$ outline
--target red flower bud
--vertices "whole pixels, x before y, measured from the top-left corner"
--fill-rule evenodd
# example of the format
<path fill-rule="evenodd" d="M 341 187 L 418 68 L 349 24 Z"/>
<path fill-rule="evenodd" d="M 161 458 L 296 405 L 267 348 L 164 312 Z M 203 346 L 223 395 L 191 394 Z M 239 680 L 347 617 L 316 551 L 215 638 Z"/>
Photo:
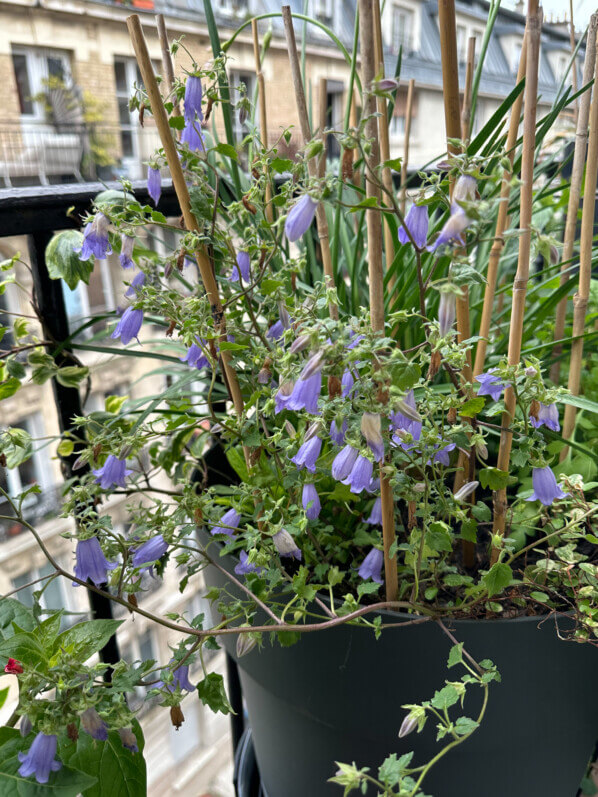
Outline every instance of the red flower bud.
<path fill-rule="evenodd" d="M 17 660 L 13 658 L 9 658 L 7 663 L 4 669 L 5 673 L 12 674 L 21 674 L 24 670 L 22 664 Z"/>

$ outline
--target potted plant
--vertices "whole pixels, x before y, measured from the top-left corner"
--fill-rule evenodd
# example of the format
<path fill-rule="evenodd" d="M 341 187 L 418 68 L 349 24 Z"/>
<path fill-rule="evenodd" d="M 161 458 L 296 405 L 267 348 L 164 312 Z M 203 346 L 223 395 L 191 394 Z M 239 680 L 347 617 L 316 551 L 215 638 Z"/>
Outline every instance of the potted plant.
<path fill-rule="evenodd" d="M 421 175 L 406 212 L 389 179 L 396 162 L 377 150 L 378 132 L 398 82 L 381 77 L 374 54 L 381 51 L 380 20 L 367 0 L 360 5 L 362 119 L 339 134 L 343 150 L 339 175 L 322 169 L 323 135 L 310 129 L 290 9 L 282 10 L 304 147 L 297 162 L 280 158 L 264 124 L 249 135 L 251 174 L 242 173 L 233 140 L 221 143 L 205 124 L 213 106 L 219 104 L 228 130 L 234 103 L 223 67 L 234 37 L 221 49 L 209 2 L 205 7 L 216 59 L 167 87 L 167 102 L 161 96 L 137 17 L 128 22 L 145 88 L 136 101 L 151 107 L 163 146 L 148 166 L 148 193 L 158 202 L 161 166 L 169 166 L 183 215 L 184 230 L 125 192 L 100 197 L 83 233 L 58 234 L 47 250 L 57 278 L 118 250 L 130 301 L 110 336 L 126 348 L 150 321 L 164 328 L 171 385 L 142 405 L 119 402 L 98 417 L 76 420 L 77 429 L 60 445 L 91 471 L 73 482 L 63 510 L 79 517 L 74 575 L 53 563 L 60 574 L 181 633 L 170 662 L 117 663 L 108 686 L 95 683 L 107 665 L 84 663 L 116 627 L 81 623 L 59 636 L 52 624 L 27 615 L 6 633 L 0 651 L 22 683 L 17 717 L 27 738 L 6 732 L 3 742 L 21 757 L 20 775 L 42 781 L 63 761 L 72 777 L 102 777 L 89 763 L 90 736 L 100 744 L 118 732 L 127 750 L 141 748 L 141 733 L 122 695 L 141 682 L 180 725 L 180 700 L 189 689 L 214 710 L 230 711 L 221 676 L 204 668 L 203 650 L 222 644 L 238 662 L 260 771 L 269 796 L 365 792 L 389 795 L 555 795 L 574 793 L 593 749 L 598 708 L 587 685 L 593 672 L 597 581 L 594 485 L 576 470 L 576 454 L 587 455 L 582 429 L 574 429 L 576 407 L 597 411 L 591 399 L 579 397 L 587 288 L 592 258 L 594 193 L 584 195 L 579 286 L 568 390 L 549 380 L 540 353 L 552 351 L 550 314 L 566 291 L 551 288 L 562 262 L 550 263 L 558 228 L 537 211 L 559 206 L 562 188 L 558 171 L 536 156 L 536 96 L 540 19 L 533 2 L 528 18 L 523 140 L 516 146 L 523 87 L 521 81 L 478 137 L 450 127 L 460 98 L 450 62 L 456 56 L 453 8 L 440 6 L 449 150 L 441 169 Z M 205 628 L 203 617 L 161 617 L 145 610 L 141 575 L 150 568 L 159 577 L 167 563 L 179 569 L 182 590 L 200 570 L 209 584 L 216 624 Z M 95 508 L 115 487 L 147 497 L 131 505 L 133 534 L 123 535 Z M 140 246 L 148 223 L 177 230 L 177 247 L 163 258 Z M 496 265 L 502 253 L 513 285 L 510 312 L 495 314 Z M 237 478 L 208 472 L 203 458 L 209 441 L 217 437 Z M 598 148 L 598 99 L 593 98 L 586 177 L 595 183 Z M 526 295 L 532 247 L 545 256 L 545 271 Z M 53 375 L 40 350 L 31 359 L 34 379 Z M 569 97 L 558 99 L 539 129 L 544 137 Z M 577 218 L 581 171 L 569 190 L 569 213 Z M 588 78 L 578 109 L 582 128 L 590 113 Z M 205 672 L 197 685 L 190 684 L 187 667 L 198 658 Z M 190 384 L 203 381 L 202 404 L 192 402 Z M 19 444 L 9 430 L 0 440 L 8 454 Z M 44 544 L 9 496 L 16 518 Z M 507 140 L 495 133 L 511 113 Z M 155 480 L 160 473 L 173 483 L 168 491 Z M 274 187 L 273 176 L 288 172 L 292 176 Z M 469 107 L 475 94 L 471 81 L 464 96 Z M 580 136 L 575 159 L 586 161 Z M 71 366 L 69 380 L 87 376 Z"/>

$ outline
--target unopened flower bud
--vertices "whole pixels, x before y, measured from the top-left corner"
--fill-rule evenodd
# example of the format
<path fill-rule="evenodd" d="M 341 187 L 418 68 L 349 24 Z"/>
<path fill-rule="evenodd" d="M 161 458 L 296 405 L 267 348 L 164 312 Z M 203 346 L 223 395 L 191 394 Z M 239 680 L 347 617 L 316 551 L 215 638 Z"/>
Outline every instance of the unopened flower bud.
<path fill-rule="evenodd" d="M 296 434 L 296 431 L 292 423 L 288 420 L 286 420 L 285 423 L 285 428 L 289 437 L 294 438 Z"/>
<path fill-rule="evenodd" d="M 488 458 L 488 449 L 485 443 L 480 441 L 475 445 L 477 455 L 482 459 L 485 460 Z"/>
<path fill-rule="evenodd" d="M 537 369 L 532 366 L 530 366 L 525 369 L 525 375 L 531 378 L 535 377 L 538 373 Z"/>
<path fill-rule="evenodd" d="M 257 642 L 256 638 L 248 634 L 242 633 L 237 637 L 236 646 L 236 652 L 238 659 L 246 655 L 256 646 Z"/>
<path fill-rule="evenodd" d="M 418 722 L 416 717 L 409 713 L 404 719 L 401 726 L 398 734 L 399 738 L 403 738 L 415 730 L 417 726 Z"/>
<path fill-rule="evenodd" d="M 454 293 L 450 292 L 443 292 L 440 297 L 438 316 L 439 324 L 439 332 L 442 337 L 446 336 L 453 327 L 456 317 L 456 298 Z"/>
<path fill-rule="evenodd" d="M 165 267 L 164 270 L 164 279 L 168 279 L 172 273 L 173 269 L 173 265 L 172 262 L 168 262 Z"/>
<path fill-rule="evenodd" d="M 84 455 L 80 455 L 76 460 L 72 467 L 72 470 L 75 471 L 80 469 L 85 466 L 86 462 L 86 460 Z M 0 465 L 2 464 L 0 461 Z"/>
<path fill-rule="evenodd" d="M 122 460 L 126 460 L 130 455 L 132 451 L 132 446 L 130 445 L 124 445 L 121 449 L 121 450 L 118 456 L 118 459 Z"/>
<path fill-rule="evenodd" d="M 399 80 L 392 78 L 383 78 L 375 83 L 375 88 L 382 91 L 392 91 L 398 88 L 399 84 Z"/>
<path fill-rule="evenodd" d="M 458 201 L 475 201 L 477 194 L 477 184 L 476 179 L 468 175 L 461 175 L 458 179 L 455 185 L 453 195 L 453 202 Z"/>
<path fill-rule="evenodd" d="M 20 735 L 24 738 L 28 736 L 32 729 L 32 723 L 27 715 L 22 715 L 19 727 Z"/>
<path fill-rule="evenodd" d="M 454 495 L 455 500 L 459 502 L 464 502 L 477 488 L 480 482 L 476 481 L 471 481 L 464 484 Z"/>
<path fill-rule="evenodd" d="M 305 149 L 305 156 L 307 160 L 311 159 L 323 152 L 324 146 L 322 139 L 318 138 L 313 140 L 309 142 Z"/>
<path fill-rule="evenodd" d="M 291 323 L 289 314 L 287 310 L 286 306 L 284 302 L 280 301 L 278 304 L 279 317 L 284 329 L 288 329 Z"/>
<path fill-rule="evenodd" d="M 426 484 L 423 482 L 417 482 L 413 487 L 414 492 L 419 493 L 424 493 L 426 489 Z"/>
<path fill-rule="evenodd" d="M 321 424 L 319 419 L 311 424 L 307 429 L 304 438 L 304 442 L 308 441 L 316 435 L 317 435 L 321 428 Z"/>
<path fill-rule="evenodd" d="M 408 420 L 419 423 L 422 419 L 416 408 L 414 407 L 406 401 L 402 400 L 399 400 L 396 405 L 396 408 L 399 413 L 407 418 Z"/>
<path fill-rule="evenodd" d="M 185 718 L 180 705 L 170 707 L 170 714 L 171 722 L 177 731 L 183 723 Z"/>
<path fill-rule="evenodd" d="M 292 354 L 300 352 L 304 350 L 309 347 L 310 341 L 310 337 L 307 335 L 303 335 L 296 338 L 291 345 L 289 350 Z"/>
<path fill-rule="evenodd" d="M 300 377 L 301 380 L 306 381 L 318 371 L 320 370 L 324 354 L 323 351 L 318 351 L 311 356 L 302 370 Z"/>
<path fill-rule="evenodd" d="M 366 412 L 362 414 L 361 425 L 361 431 L 374 455 L 377 462 L 384 458 L 384 445 L 381 430 L 381 419 L 379 414 Z"/>

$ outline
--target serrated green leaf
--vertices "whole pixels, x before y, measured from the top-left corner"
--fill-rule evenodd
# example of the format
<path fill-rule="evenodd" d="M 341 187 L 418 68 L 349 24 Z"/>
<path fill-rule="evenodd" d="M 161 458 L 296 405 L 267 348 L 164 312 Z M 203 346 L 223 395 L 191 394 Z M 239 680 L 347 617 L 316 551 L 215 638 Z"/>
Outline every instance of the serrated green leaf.
<path fill-rule="evenodd" d="M 46 658 L 44 649 L 32 632 L 18 632 L 7 638 L 0 641 L 0 656 L 8 658 L 12 657 L 20 661 L 26 666 L 39 666 Z"/>
<path fill-rule="evenodd" d="M 450 668 L 462 662 L 463 658 L 462 652 L 464 643 L 460 643 L 453 646 L 450 651 L 447 664 L 447 667 Z"/>
<path fill-rule="evenodd" d="M 48 244 L 45 253 L 45 258 L 49 275 L 53 279 L 63 279 L 71 290 L 74 290 L 81 280 L 88 285 L 95 261 L 93 257 L 85 261 L 81 259 L 75 250 L 81 248 L 83 240 L 83 234 L 76 230 L 65 230 L 55 234 Z"/>
<path fill-rule="evenodd" d="M 26 631 L 31 631 L 35 628 L 36 622 L 32 610 L 15 599 L 11 598 L 3 598 L 0 602 L 0 637 L 6 640 L 15 635 L 13 624 L 14 622 L 21 628 Z"/>
<path fill-rule="evenodd" d="M 235 147 L 227 143 L 221 142 L 216 145 L 214 149 L 220 154 L 228 157 L 236 161 L 238 159 L 238 155 Z"/>
<path fill-rule="evenodd" d="M 430 702 L 433 707 L 442 710 L 451 706 L 458 702 L 459 698 L 459 694 L 455 687 L 448 683 L 443 689 L 435 692 L 434 696 Z"/>
<path fill-rule="evenodd" d="M 0 399 L 9 398 L 17 392 L 21 385 L 20 379 L 12 377 L 5 381 L 0 384 Z"/>
<path fill-rule="evenodd" d="M 65 367 L 58 368 L 55 375 L 58 382 L 64 386 L 76 388 L 89 374 L 89 368 L 86 366 L 82 367 L 76 366 L 67 366 Z"/>
<path fill-rule="evenodd" d="M 496 562 L 481 580 L 488 591 L 489 598 L 499 593 L 512 582 L 513 574 L 510 566 L 504 563 Z"/>
<path fill-rule="evenodd" d="M 64 649 L 69 650 L 83 661 L 89 658 L 92 654 L 101 650 L 123 622 L 118 620 L 96 619 L 76 624 L 59 635 L 56 639 L 56 650 Z"/>
<path fill-rule="evenodd" d="M 271 168 L 278 173 L 290 172 L 293 167 L 293 162 L 289 159 L 281 158 L 277 157 L 272 160 L 270 164 Z"/>
<path fill-rule="evenodd" d="M 494 467 L 489 467 L 479 470 L 479 479 L 483 488 L 489 488 L 494 491 L 503 489 L 508 485 L 509 473 Z"/>
<path fill-rule="evenodd" d="M 215 712 L 219 712 L 227 714 L 233 711 L 228 701 L 226 694 L 222 675 L 212 672 L 207 675 L 203 680 L 198 683 L 197 688 L 199 696 L 203 703 L 209 707 Z"/>
<path fill-rule="evenodd" d="M 459 410 L 459 414 L 464 417 L 474 417 L 485 407 L 485 399 L 482 397 L 476 397 L 469 400 L 462 405 Z"/>

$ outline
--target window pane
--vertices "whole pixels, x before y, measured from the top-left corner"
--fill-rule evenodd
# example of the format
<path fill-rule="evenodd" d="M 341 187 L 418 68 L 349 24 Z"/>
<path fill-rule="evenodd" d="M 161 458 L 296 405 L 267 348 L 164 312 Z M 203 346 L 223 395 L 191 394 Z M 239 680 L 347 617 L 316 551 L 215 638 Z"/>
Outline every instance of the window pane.
<path fill-rule="evenodd" d="M 117 92 L 126 94 L 128 90 L 126 78 L 126 69 L 124 61 L 115 61 L 114 66 L 115 77 L 116 83 Z"/>
<path fill-rule="evenodd" d="M 33 595 L 34 587 L 30 586 L 20 590 L 15 597 L 26 606 L 31 607 L 33 606 Z M 13 589 L 17 589 L 30 582 L 34 579 L 32 571 L 26 571 L 26 572 L 12 580 L 13 585 Z"/>
<path fill-rule="evenodd" d="M 63 82 L 65 78 L 64 62 L 62 58 L 50 56 L 47 59 L 47 65 L 48 73 L 49 77 L 53 77 L 58 79 Z"/>
<path fill-rule="evenodd" d="M 27 67 L 27 60 L 25 54 L 13 54 L 12 58 L 16 81 L 20 109 L 20 113 L 30 115 L 34 113 L 34 108 L 33 103 L 30 98 L 32 94 Z"/>
<path fill-rule="evenodd" d="M 154 656 L 151 634 L 148 630 L 139 637 L 139 643 L 140 657 L 142 661 L 156 658 Z"/>

